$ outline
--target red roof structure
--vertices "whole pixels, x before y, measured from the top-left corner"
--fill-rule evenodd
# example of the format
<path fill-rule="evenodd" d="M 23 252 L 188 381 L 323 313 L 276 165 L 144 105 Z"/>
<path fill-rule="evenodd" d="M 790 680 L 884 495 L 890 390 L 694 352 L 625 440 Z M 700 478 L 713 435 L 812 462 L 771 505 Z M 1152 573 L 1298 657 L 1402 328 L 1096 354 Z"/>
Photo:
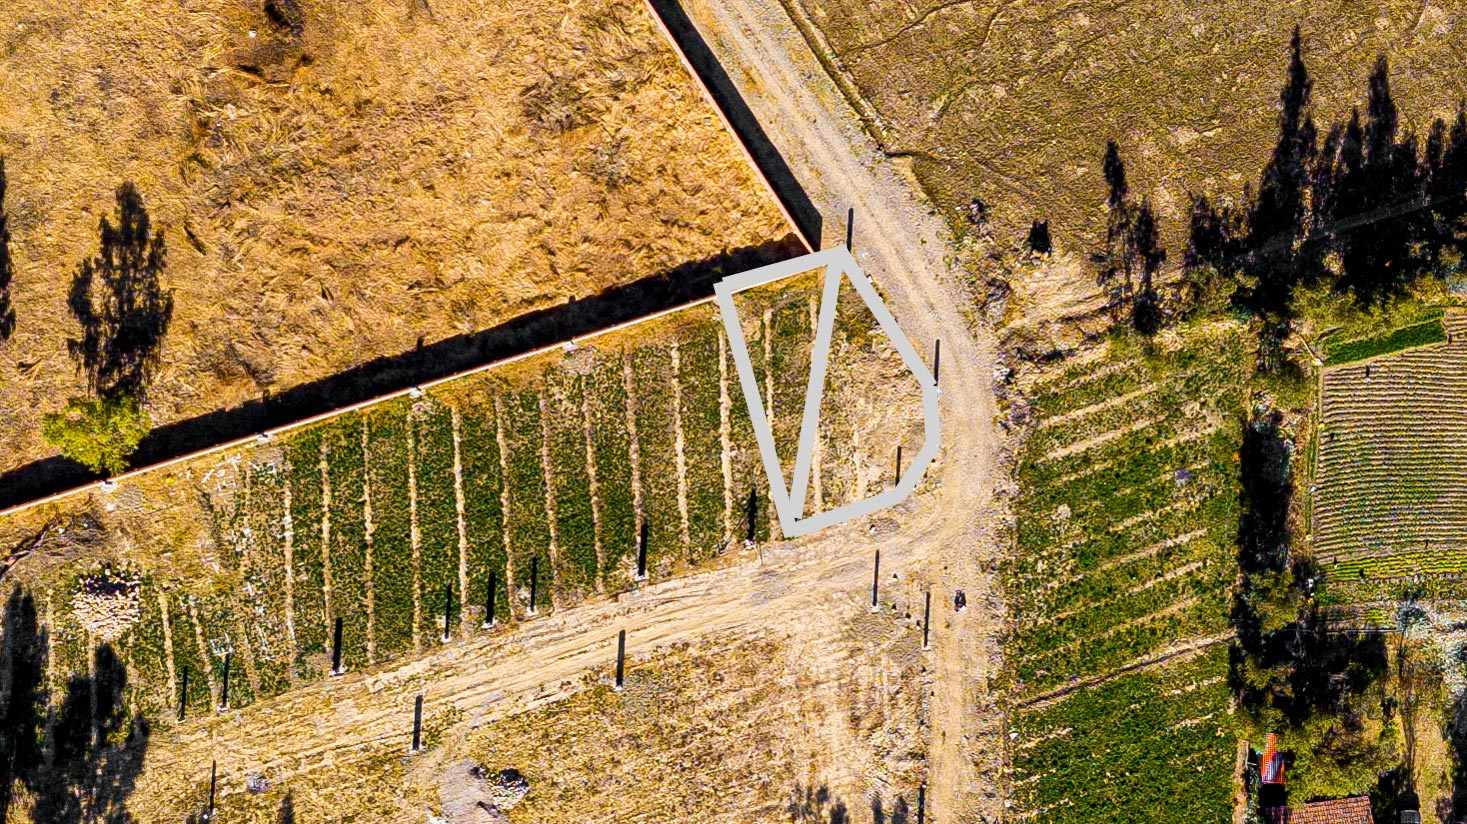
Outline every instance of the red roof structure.
<path fill-rule="evenodd" d="M 1312 802 L 1296 808 L 1279 807 L 1264 811 L 1266 820 L 1271 824 L 1374 824 L 1369 797 L 1364 796 Z"/>
<path fill-rule="evenodd" d="M 1260 763 L 1260 776 L 1263 784 L 1277 784 L 1281 785 L 1285 783 L 1283 758 L 1277 749 L 1277 734 L 1269 733 L 1266 738 L 1265 748 Z"/>

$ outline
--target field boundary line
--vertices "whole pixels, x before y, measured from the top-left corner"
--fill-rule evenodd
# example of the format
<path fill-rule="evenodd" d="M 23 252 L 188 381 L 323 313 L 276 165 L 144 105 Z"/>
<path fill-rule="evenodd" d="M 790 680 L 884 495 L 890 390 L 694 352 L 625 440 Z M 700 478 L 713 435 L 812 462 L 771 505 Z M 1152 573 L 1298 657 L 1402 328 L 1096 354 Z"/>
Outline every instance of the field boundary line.
<path fill-rule="evenodd" d="M 1164 652 L 1143 657 L 1114 670 L 1089 677 L 1071 684 L 1029 697 L 1014 704 L 1016 710 L 1035 710 L 1047 707 L 1076 692 L 1104 684 L 1122 676 L 1180 660 L 1187 660 L 1197 656 L 1215 645 L 1232 640 L 1232 631 L 1228 631 L 1191 640 Z"/>

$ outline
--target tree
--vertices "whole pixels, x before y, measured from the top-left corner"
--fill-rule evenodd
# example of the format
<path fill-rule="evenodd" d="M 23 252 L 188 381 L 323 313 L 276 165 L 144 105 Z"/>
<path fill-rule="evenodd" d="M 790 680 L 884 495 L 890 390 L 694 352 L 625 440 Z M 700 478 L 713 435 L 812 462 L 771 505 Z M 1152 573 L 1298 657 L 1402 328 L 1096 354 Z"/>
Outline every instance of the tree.
<path fill-rule="evenodd" d="M 43 437 L 64 455 L 85 465 L 93 470 L 116 474 L 126 470 L 126 459 L 151 428 L 151 420 L 136 397 L 123 394 L 100 398 L 71 398 L 62 412 L 44 414 L 42 424 Z"/>
<path fill-rule="evenodd" d="M 150 419 L 141 406 L 150 380 L 160 362 L 161 346 L 172 317 L 173 295 L 161 287 L 160 276 L 167 262 L 162 230 L 152 232 L 143 200 L 132 183 L 125 183 L 116 190 L 116 226 L 105 215 L 100 222 L 100 247 L 98 256 L 83 261 L 72 280 L 68 306 L 81 327 L 81 337 L 68 341 L 68 350 L 86 377 L 93 398 L 71 398 L 63 411 L 43 416 L 43 436 L 64 454 L 94 469 L 116 473 L 126 469 L 126 459 L 150 428 Z"/>
<path fill-rule="evenodd" d="M 10 290 L 13 276 L 13 271 L 9 248 L 10 238 L 8 219 L 4 206 L 7 183 L 4 157 L 0 157 L 0 341 L 8 340 L 14 332 L 16 318 Z"/>

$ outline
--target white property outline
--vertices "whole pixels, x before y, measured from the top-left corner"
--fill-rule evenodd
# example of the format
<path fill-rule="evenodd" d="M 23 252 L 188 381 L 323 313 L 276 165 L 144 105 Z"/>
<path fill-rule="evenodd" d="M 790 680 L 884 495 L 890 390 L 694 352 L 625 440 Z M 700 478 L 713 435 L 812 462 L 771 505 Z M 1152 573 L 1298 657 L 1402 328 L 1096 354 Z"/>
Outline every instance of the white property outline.
<path fill-rule="evenodd" d="M 936 381 L 848 249 L 840 246 L 726 277 L 715 285 L 715 294 L 726 331 L 782 531 L 789 537 L 800 536 L 893 506 L 911 494 L 940 447 L 939 391 Z M 924 421 L 924 442 L 915 459 L 892 488 L 870 497 L 806 517 L 807 491 L 834 326 L 835 308 L 842 278 L 852 284 L 918 382 L 921 390 Z M 822 293 L 791 489 L 787 487 L 734 300 L 734 294 L 802 272 L 824 269 Z"/>

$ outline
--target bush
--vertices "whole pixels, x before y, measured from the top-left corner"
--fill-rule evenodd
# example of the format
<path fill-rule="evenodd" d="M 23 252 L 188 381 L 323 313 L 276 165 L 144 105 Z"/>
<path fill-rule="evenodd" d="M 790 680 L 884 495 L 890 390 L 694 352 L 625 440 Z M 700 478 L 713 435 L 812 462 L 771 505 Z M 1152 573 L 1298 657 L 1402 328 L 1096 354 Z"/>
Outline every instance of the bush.
<path fill-rule="evenodd" d="M 136 397 L 127 394 L 101 399 L 71 398 L 62 412 L 46 414 L 43 418 L 43 437 L 64 455 L 95 470 L 116 474 L 127 469 L 126 459 L 151 428 L 151 420 Z"/>

